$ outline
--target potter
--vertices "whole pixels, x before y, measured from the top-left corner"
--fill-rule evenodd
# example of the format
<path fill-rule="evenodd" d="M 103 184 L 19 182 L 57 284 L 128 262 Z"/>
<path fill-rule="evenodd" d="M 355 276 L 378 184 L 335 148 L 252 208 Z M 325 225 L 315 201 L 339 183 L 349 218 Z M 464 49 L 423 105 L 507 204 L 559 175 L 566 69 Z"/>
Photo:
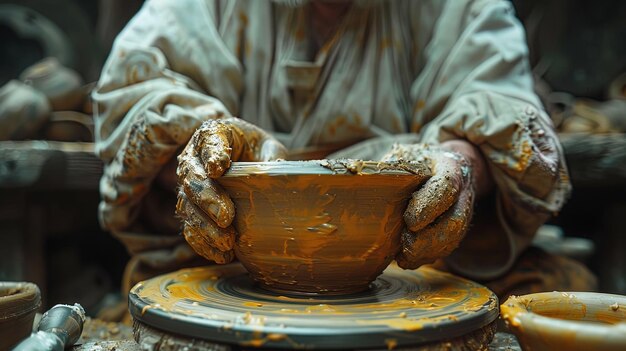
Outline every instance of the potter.
<path fill-rule="evenodd" d="M 435 261 L 439 268 L 482 282 L 505 294 L 514 287 L 521 292 L 594 289 L 595 279 L 581 264 L 549 255 L 528 255 L 528 248 L 538 227 L 562 207 L 571 190 L 563 154 L 551 121 L 534 92 L 523 28 L 514 16 L 511 4 L 505 0 L 481 1 L 229 1 L 227 6 L 210 0 L 148 1 L 117 39 L 94 91 L 96 151 L 104 163 L 99 212 L 101 224 L 125 243 L 134 257 L 126 275 L 126 288 L 151 275 L 190 265 L 232 262 L 243 250 L 236 241 L 251 235 L 241 233 L 246 218 L 240 218 L 235 203 L 221 182 L 234 162 L 263 162 L 294 158 L 335 159 L 424 162 L 431 176 L 412 190 L 401 216 L 399 241 L 384 242 L 390 247 L 399 245 L 395 259 L 400 267 L 413 269 Z M 337 233 L 342 225 L 315 211 L 310 227 L 321 235 Z M 279 256 L 296 248 L 289 240 L 255 245 Z M 525 280 L 528 273 L 515 271 L 519 267 L 535 267 L 533 274 L 542 278 Z M 318 246 L 301 247 L 313 257 Z M 366 244 L 349 244 L 348 253 Z M 405 197 L 386 200 L 401 203 Z M 319 199 L 310 210 L 327 200 Z"/>

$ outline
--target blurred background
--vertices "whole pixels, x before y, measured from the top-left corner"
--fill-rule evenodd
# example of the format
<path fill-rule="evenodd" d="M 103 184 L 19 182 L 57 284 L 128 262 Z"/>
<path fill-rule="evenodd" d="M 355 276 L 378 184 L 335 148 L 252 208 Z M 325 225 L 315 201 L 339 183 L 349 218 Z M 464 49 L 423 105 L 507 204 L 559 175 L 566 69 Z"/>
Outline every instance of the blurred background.
<path fill-rule="evenodd" d="M 91 316 L 121 300 L 120 283 L 128 256 L 124 248 L 109 234 L 101 231 L 97 220 L 98 186 L 102 165 L 93 154 L 93 121 L 89 92 L 98 76 L 115 37 L 142 4 L 139 0 L 34 0 L 0 1 L 0 156 L 0 280 L 32 281 L 41 287 L 45 310 L 56 303 L 79 302 Z M 558 216 L 540 231 L 535 244 L 549 251 L 562 253 L 587 263 L 599 277 L 601 291 L 626 294 L 626 103 L 626 1 L 517 0 L 513 2 L 526 29 L 536 87 L 560 134 L 574 187 L 573 197 Z"/>

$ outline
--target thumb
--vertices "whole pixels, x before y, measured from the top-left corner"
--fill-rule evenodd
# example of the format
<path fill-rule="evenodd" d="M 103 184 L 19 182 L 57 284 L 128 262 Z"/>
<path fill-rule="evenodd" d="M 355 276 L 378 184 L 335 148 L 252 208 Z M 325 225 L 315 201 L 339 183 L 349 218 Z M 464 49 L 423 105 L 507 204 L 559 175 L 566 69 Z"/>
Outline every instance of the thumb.
<path fill-rule="evenodd" d="M 265 161 L 273 161 L 278 159 L 282 159 L 286 158 L 287 154 L 287 150 L 285 146 L 277 140 L 270 136 L 263 142 L 258 157 L 258 161 L 264 162 Z"/>

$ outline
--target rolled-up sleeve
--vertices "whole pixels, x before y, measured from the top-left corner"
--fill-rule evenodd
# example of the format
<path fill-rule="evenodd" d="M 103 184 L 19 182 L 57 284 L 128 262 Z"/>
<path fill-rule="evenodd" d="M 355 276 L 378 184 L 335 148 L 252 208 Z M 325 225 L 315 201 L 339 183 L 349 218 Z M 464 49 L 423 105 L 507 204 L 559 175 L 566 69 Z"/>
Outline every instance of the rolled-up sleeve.
<path fill-rule="evenodd" d="M 414 83 L 411 93 L 414 104 L 413 131 L 420 133 L 424 142 L 439 143 L 453 139 L 465 139 L 479 148 L 488 164 L 496 186 L 495 194 L 479 204 L 477 223 L 488 223 L 473 226 L 459 248 L 448 258 L 447 263 L 453 270 L 475 279 L 491 279 L 506 272 L 522 250 L 528 247 L 538 227 L 561 208 L 571 189 L 562 150 L 551 121 L 534 92 L 523 28 L 515 18 L 511 4 L 505 1 L 483 0 L 479 1 L 449 1 L 443 6 L 433 35 L 421 56 L 426 58 L 423 72 Z"/>

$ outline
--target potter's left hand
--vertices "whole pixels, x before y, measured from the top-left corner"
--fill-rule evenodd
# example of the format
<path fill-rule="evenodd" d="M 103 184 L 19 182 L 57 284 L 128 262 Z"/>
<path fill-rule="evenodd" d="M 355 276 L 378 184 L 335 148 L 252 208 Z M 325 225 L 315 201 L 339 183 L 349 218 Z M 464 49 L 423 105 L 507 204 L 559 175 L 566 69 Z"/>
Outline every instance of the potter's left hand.
<path fill-rule="evenodd" d="M 467 157 L 465 152 L 461 153 L 456 151 L 472 150 L 473 146 L 464 141 L 456 141 L 450 145 L 432 146 L 421 144 L 396 144 L 382 160 L 424 160 L 430 166 L 433 176 L 418 190 L 414 193 L 404 214 L 404 218 L 406 226 L 401 237 L 402 247 L 396 259 L 399 266 L 406 269 L 413 269 L 447 256 L 457 247 L 464 236 L 472 216 L 472 212 L 475 195 L 475 187 L 473 173 L 473 157 Z"/>

